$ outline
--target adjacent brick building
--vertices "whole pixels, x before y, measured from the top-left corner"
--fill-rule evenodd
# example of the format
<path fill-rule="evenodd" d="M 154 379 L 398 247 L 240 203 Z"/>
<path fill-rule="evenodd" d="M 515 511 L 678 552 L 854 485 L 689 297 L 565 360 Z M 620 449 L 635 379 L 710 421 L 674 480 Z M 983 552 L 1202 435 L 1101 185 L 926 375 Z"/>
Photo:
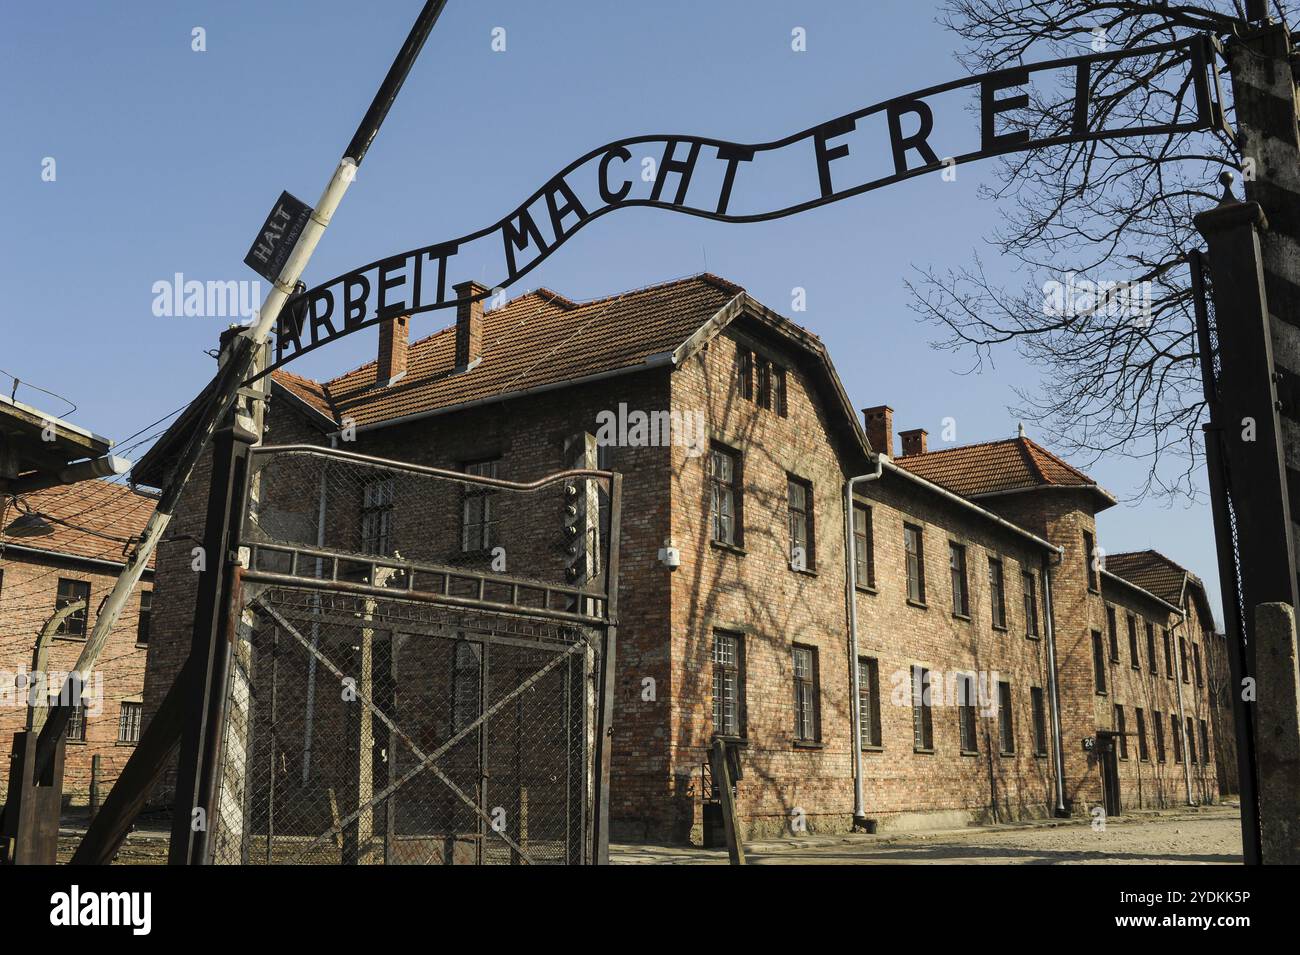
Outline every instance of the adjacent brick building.
<path fill-rule="evenodd" d="M 715 735 L 735 740 L 742 749 L 738 808 L 750 833 L 847 829 L 857 815 L 882 827 L 1025 817 L 1104 804 L 1102 758 L 1116 731 L 1131 733 L 1141 706 L 1144 722 L 1163 719 L 1167 759 L 1125 735 L 1129 758 L 1114 760 L 1119 808 L 1186 801 L 1181 766 L 1193 767 L 1193 799 L 1215 799 L 1218 724 L 1201 725 L 1209 706 L 1206 687 L 1123 661 L 1123 672 L 1107 657 L 1105 694 L 1096 683 L 1092 632 L 1106 633 L 1107 607 L 1133 614 L 1141 642 L 1146 622 L 1186 642 L 1190 662 L 1212 627 L 1199 582 L 1185 571 L 1177 599 L 1143 575 L 1142 561 L 1102 566 L 1094 516 L 1115 500 L 1092 480 L 1026 437 L 930 452 L 924 431 L 906 431 L 895 459 L 892 409 L 879 405 L 859 419 L 820 340 L 718 276 L 704 275 L 583 304 L 541 289 L 484 314 L 481 305 L 462 305 L 455 325 L 410 344 L 405 317 L 381 325 L 378 360 L 324 383 L 277 371 L 272 377 L 265 441 L 333 445 L 367 454 L 454 469 L 492 465 L 497 476 L 525 482 L 563 468 L 574 435 L 592 434 L 601 442 L 600 465 L 624 473 L 618 664 L 611 811 L 615 837 L 698 838 L 712 802 L 701 765 Z M 158 584 L 144 697 L 147 720 L 188 654 L 195 585 L 187 536 L 201 534 L 208 477 L 201 466 L 158 558 Z M 138 482 L 160 483 L 182 422 L 136 469 Z M 679 427 L 667 436 L 602 426 L 664 411 Z M 1173 718 L 1195 735 L 1196 763 L 1173 761 Z M 861 735 L 862 805 L 854 800 L 855 731 Z M 852 509 L 846 514 L 845 480 L 862 475 Z M 854 548 L 859 573 L 849 588 L 846 541 Z M 856 606 L 857 658 L 851 650 L 849 600 Z M 660 558 L 665 547 L 679 555 L 675 568 Z"/>
<path fill-rule="evenodd" d="M 139 535 L 156 505 L 154 498 L 118 484 L 97 480 L 26 493 L 0 501 L 0 713 L 0 742 L 5 758 L 0 761 L 0 787 L 7 786 L 12 735 L 44 716 L 28 707 L 30 687 L 45 685 L 57 693 L 95 625 L 99 604 L 111 590 L 122 567 L 128 542 Z M 63 792 L 66 804 L 85 805 L 90 795 L 92 764 L 97 756 L 105 794 L 133 750 L 141 729 L 146 651 L 149 639 L 153 568 L 149 568 L 111 632 L 89 684 L 90 701 L 70 724 L 67 735 Z M 27 525 L 26 534 L 8 530 L 16 520 Z M 38 656 L 38 638 L 48 631 L 44 652 Z M 70 603 L 77 607 L 55 620 Z"/>

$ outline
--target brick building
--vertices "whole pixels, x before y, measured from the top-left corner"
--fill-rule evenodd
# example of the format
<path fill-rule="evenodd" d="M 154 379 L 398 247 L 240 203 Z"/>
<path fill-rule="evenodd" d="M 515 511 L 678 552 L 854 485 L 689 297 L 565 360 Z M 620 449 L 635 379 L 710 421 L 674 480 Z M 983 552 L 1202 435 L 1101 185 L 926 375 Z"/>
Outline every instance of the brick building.
<path fill-rule="evenodd" d="M 1131 732 L 1137 709 L 1196 734 L 1198 798 L 1214 798 L 1218 785 L 1200 737 L 1206 687 L 1168 680 L 1144 668 L 1095 686 L 1093 639 L 1112 605 L 1195 646 L 1211 626 L 1196 584 L 1174 601 L 1150 591 L 1137 571 L 1101 568 L 1094 517 L 1115 501 L 1091 479 L 1027 438 L 929 452 L 924 431 L 907 431 L 894 459 L 893 410 L 881 405 L 858 419 L 822 342 L 724 279 L 706 274 L 583 304 L 542 289 L 484 313 L 481 304 L 461 306 L 455 325 L 411 344 L 404 316 L 382 324 L 377 360 L 324 383 L 276 371 L 265 421 L 266 443 L 336 445 L 373 456 L 527 481 L 570 465 L 565 449 L 575 436 L 595 435 L 601 465 L 624 474 L 618 663 L 610 812 L 615 837 L 698 838 L 710 799 L 701 774 L 706 748 L 720 734 L 742 747 L 739 809 L 751 834 L 848 828 L 856 812 L 883 827 L 1042 815 L 1061 803 L 1081 813 L 1103 802 L 1103 755 L 1116 732 Z M 208 475 L 201 465 L 159 554 L 154 626 L 145 685 L 145 719 L 154 711 L 188 651 L 195 585 L 186 537 L 201 535 Z M 1172 749 L 1167 760 L 1116 757 L 1112 774 L 1121 807 L 1185 800 Z M 157 486 L 184 420 L 136 468 L 135 480 Z M 845 512 L 847 478 L 875 474 L 857 485 L 851 514 Z M 855 600 L 857 656 L 851 651 L 849 600 Z M 847 539 L 857 559 L 857 580 L 849 587 Z M 855 807 L 854 766 L 860 766 L 864 799 Z M 679 565 L 665 566 L 662 548 L 675 548 Z"/>
<path fill-rule="evenodd" d="M 123 565 L 127 542 L 141 533 L 154 507 L 156 499 L 118 484 L 95 480 L 20 494 L 0 501 L 0 694 L 0 743 L 6 758 L 0 761 L 0 786 L 7 786 L 12 735 L 44 717 L 28 705 L 30 688 L 45 685 L 57 693 L 95 625 L 99 604 L 112 588 Z M 153 572 L 150 567 L 111 632 L 88 687 L 90 700 L 72 721 L 67 732 L 63 797 L 66 804 L 85 805 L 89 798 L 93 760 L 98 756 L 103 792 L 107 792 L 133 750 L 141 729 L 146 650 L 149 639 Z M 41 634 L 47 634 L 43 651 L 38 650 Z"/>

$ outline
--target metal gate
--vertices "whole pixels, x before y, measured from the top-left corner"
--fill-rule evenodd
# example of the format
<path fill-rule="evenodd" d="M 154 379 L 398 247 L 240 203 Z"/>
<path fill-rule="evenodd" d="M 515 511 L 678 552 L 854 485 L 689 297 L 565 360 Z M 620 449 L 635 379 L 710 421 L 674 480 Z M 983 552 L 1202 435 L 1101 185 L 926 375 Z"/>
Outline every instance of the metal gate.
<path fill-rule="evenodd" d="M 226 681 L 216 805 L 209 843 L 213 863 L 474 864 L 588 863 L 604 861 L 620 482 L 617 475 L 588 468 L 559 472 L 527 485 L 498 479 L 488 464 L 463 474 L 308 446 L 255 449 L 249 472 L 249 511 L 241 538 L 242 572 L 236 590 L 237 623 Z M 575 463 L 594 462 L 594 448 L 580 448 Z"/>

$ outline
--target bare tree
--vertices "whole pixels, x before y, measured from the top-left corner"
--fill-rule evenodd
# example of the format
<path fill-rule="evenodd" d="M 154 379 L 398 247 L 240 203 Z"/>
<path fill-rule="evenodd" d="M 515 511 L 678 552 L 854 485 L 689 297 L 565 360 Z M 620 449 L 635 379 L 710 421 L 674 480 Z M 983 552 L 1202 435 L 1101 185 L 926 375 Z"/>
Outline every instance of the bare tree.
<path fill-rule="evenodd" d="M 972 355 L 974 371 L 993 358 L 999 346 L 1015 348 L 1042 373 L 1038 388 L 1017 389 L 1019 414 L 1059 436 L 1057 445 L 1087 464 L 1108 453 L 1145 459 L 1149 470 L 1138 495 L 1193 497 L 1201 453 L 1202 400 L 1187 254 L 1200 243 L 1191 218 L 1221 199 L 1220 175 L 1241 161 L 1228 137 L 1208 132 L 1181 133 L 1064 145 L 1008 155 L 998 160 L 998 184 L 983 188 L 983 197 L 996 201 L 1002 223 L 988 239 L 996 253 L 1026 277 L 1025 285 L 1011 290 L 991 277 L 980 257 L 958 269 L 919 268 L 909 284 L 915 312 L 941 330 L 934 347 Z M 965 40 L 957 58 L 973 73 L 1102 50 L 1135 49 L 1208 33 L 1224 38 L 1249 28 L 1238 0 L 1196 0 L 1183 4 L 1155 0 L 947 0 L 939 21 Z M 1095 63 L 1091 71 L 1089 125 L 1099 128 L 1168 120 L 1188 109 L 1189 70 L 1185 51 L 1175 50 L 1138 58 Z M 1010 116 L 1035 136 L 1068 127 L 1075 104 L 1072 84 L 1032 91 L 1028 106 Z M 1112 293 L 1061 311 L 1047 306 L 1044 290 L 1049 281 L 1068 283 L 1114 283 L 1127 294 L 1147 288 L 1150 300 L 1135 303 Z M 1278 17 L 1286 18 L 1282 3 L 1273 4 Z"/>

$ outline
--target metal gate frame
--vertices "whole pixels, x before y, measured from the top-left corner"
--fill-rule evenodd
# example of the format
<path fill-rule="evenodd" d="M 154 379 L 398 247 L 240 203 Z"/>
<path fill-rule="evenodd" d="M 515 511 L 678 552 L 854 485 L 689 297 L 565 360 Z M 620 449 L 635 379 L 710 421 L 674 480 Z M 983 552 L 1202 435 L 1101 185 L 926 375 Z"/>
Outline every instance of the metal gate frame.
<path fill-rule="evenodd" d="M 590 818 L 584 826 L 583 863 L 608 864 L 609 770 L 612 733 L 622 497 L 622 474 L 590 468 L 575 468 L 551 473 L 533 482 L 518 482 L 425 466 L 316 445 L 290 444 L 252 447 L 242 475 L 242 516 L 238 538 L 238 570 L 229 608 L 232 638 L 243 609 L 258 607 L 338 677 L 343 674 L 260 595 L 245 594 L 245 589 L 287 588 L 505 616 L 533 622 L 576 625 L 599 633 L 597 670 L 591 757 L 593 766 Z M 253 540 L 250 531 L 253 482 L 259 473 L 257 460 L 296 452 L 387 470 L 505 491 L 528 492 L 583 479 L 608 482 L 609 502 L 606 556 L 595 586 L 547 584 L 534 579 L 380 556 L 367 559 L 329 549 Z M 562 660 L 589 643 L 582 639 L 560 649 L 541 669 L 489 708 L 485 699 L 479 717 L 431 752 L 425 752 L 373 701 L 357 697 L 419 761 L 401 780 L 373 795 L 372 806 L 419 773 L 430 771 L 481 816 L 483 811 L 444 775 L 437 765 L 438 758 Z M 219 743 L 209 749 L 211 764 L 202 771 L 212 796 L 219 800 L 219 774 L 229 726 L 227 709 L 236 667 L 225 665 L 217 717 Z M 315 564 L 318 558 L 330 560 L 329 576 L 307 576 L 297 571 L 304 560 Z M 441 592 L 413 589 L 419 573 L 439 575 L 443 581 Z M 367 565 L 363 582 L 339 579 L 340 563 Z M 398 566 L 404 571 L 405 588 L 383 585 L 381 571 Z M 260 557 L 269 553 L 287 562 L 289 573 L 260 569 Z M 199 861 L 211 864 L 216 845 L 204 835 Z M 316 840 L 329 837 L 365 811 L 364 805 Z M 453 580 L 471 585 L 472 597 L 451 593 Z M 503 832 L 497 832 L 525 862 L 533 860 Z M 541 607 L 520 601 L 523 593 L 541 593 Z M 509 594 L 508 599 L 489 599 L 488 589 Z M 572 610 L 554 607 L 557 599 L 578 609 Z M 495 635 L 491 642 L 505 642 Z"/>

